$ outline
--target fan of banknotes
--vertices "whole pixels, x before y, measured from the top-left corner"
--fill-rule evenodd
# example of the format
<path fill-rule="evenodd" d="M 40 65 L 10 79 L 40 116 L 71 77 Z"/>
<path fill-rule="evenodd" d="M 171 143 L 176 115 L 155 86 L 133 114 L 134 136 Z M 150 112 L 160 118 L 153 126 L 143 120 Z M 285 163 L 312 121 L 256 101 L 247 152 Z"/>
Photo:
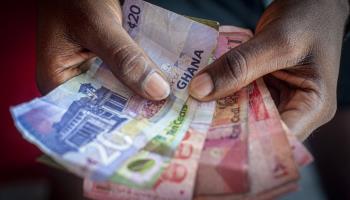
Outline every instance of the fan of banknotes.
<path fill-rule="evenodd" d="M 86 64 L 89 70 L 61 85 L 45 96 L 11 108 L 14 122 L 25 139 L 39 147 L 51 160 L 67 170 L 84 178 L 84 192 L 87 197 L 97 199 L 219 199 L 269 199 L 297 189 L 298 169 L 312 162 L 312 157 L 305 147 L 301 144 L 282 122 L 271 96 L 262 79 L 257 80 L 234 94 L 213 102 L 199 102 L 188 96 L 188 85 L 193 76 L 204 67 L 231 49 L 250 39 L 253 35 L 252 31 L 232 26 L 221 26 L 213 21 L 182 16 L 151 4 L 140 0 L 126 0 L 123 6 L 123 27 L 136 42 L 160 68 L 171 85 L 171 95 L 165 100 L 156 102 L 144 99 L 136 95 L 114 77 L 108 67 L 98 57 Z"/>

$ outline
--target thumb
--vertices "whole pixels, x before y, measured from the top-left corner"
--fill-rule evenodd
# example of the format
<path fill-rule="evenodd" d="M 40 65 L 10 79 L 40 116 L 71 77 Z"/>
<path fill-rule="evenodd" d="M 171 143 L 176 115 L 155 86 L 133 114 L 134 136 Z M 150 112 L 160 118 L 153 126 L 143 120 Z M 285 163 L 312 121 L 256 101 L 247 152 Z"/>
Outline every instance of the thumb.
<path fill-rule="evenodd" d="M 294 65 L 294 58 L 296 58 L 298 53 L 294 51 L 294 48 L 282 39 L 275 38 L 269 33 L 270 31 L 261 32 L 250 40 L 232 49 L 223 55 L 214 62 L 209 65 L 196 76 L 192 81 L 189 88 L 191 95 L 198 100 L 207 101 L 218 99 L 230 95 L 244 87 L 255 80 L 271 72 Z"/>
<path fill-rule="evenodd" d="M 170 86 L 156 65 L 136 43 L 132 39 L 119 23 L 112 19 L 104 17 L 101 23 L 94 24 L 95 28 L 89 30 L 93 31 L 85 35 L 84 44 L 105 62 L 106 62 L 114 75 L 122 82 L 137 94 L 145 98 L 153 100 L 161 100 L 167 97 L 170 92 Z"/>

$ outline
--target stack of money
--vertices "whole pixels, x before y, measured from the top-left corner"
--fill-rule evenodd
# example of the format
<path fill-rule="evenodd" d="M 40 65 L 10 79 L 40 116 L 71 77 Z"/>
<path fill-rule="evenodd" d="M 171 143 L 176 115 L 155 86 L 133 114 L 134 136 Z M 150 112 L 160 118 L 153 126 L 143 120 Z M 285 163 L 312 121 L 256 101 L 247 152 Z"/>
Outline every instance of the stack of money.
<path fill-rule="evenodd" d="M 233 26 L 218 26 L 218 23 L 208 20 L 185 17 L 140 0 L 126 0 L 123 6 L 123 26 L 136 43 L 142 48 L 159 67 L 171 86 L 171 94 L 167 99 L 157 102 L 144 99 L 135 94 L 115 78 L 109 68 L 98 58 L 86 63 L 88 71 L 66 82 L 45 96 L 11 108 L 12 115 L 17 127 L 26 140 L 36 145 L 55 162 L 67 170 L 84 178 L 84 192 L 86 196 L 95 199 L 224 199 L 269 199 L 297 189 L 298 169 L 312 161 L 312 156 L 283 123 L 267 88 L 262 79 L 257 80 L 234 94 L 213 102 L 199 102 L 189 96 L 188 86 L 192 77 L 211 62 L 233 48 L 248 40 L 253 36 L 251 31 Z"/>

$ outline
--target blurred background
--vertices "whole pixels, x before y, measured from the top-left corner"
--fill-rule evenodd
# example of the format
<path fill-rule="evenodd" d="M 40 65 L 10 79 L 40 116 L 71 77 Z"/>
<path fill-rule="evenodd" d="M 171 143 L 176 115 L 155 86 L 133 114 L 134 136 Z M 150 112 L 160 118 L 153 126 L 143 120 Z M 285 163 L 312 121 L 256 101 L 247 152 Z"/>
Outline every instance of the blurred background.
<path fill-rule="evenodd" d="M 35 83 L 35 48 L 36 26 L 36 1 L 30 1 L 2 2 L 1 23 L 1 44 L 0 48 L 1 62 L 1 80 L 2 91 L 0 100 L 0 199 L 83 199 L 82 192 L 82 181 L 74 175 L 48 167 L 37 162 L 36 158 L 42 154 L 37 148 L 24 140 L 15 128 L 9 112 L 9 107 L 19 104 L 40 96 Z M 338 111 L 334 119 L 329 123 L 321 127 L 310 136 L 305 143 L 313 154 L 315 158 L 315 162 L 301 171 L 302 178 L 299 191 L 281 199 L 350 199 L 350 150 L 350 40 L 344 42 L 342 55 L 340 75 L 338 83 Z M 216 0 L 194 1 L 190 0 L 162 1 L 151 0 L 150 2 L 181 14 L 216 20 L 223 24 L 228 24 L 253 29 L 267 2 L 258 0 L 244 0 L 240 1 Z"/>

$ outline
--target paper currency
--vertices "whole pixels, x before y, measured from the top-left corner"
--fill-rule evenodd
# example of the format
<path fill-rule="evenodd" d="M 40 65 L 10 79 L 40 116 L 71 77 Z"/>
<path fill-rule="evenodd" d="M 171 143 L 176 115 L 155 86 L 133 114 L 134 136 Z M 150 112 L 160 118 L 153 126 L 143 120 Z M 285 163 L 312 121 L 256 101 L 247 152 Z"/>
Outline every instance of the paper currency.
<path fill-rule="evenodd" d="M 306 149 L 293 135 L 281 119 L 267 88 L 261 78 L 236 93 L 215 102 L 200 103 L 189 97 L 187 87 L 193 76 L 210 62 L 249 39 L 254 35 L 248 30 L 232 26 L 221 26 L 217 32 L 218 22 L 195 18 L 189 19 L 140 0 L 126 0 L 123 6 L 123 26 L 128 33 L 159 67 L 171 85 L 172 93 L 168 99 L 158 102 L 143 99 L 132 92 L 116 79 L 106 65 L 99 59 L 89 64 L 87 73 L 74 78 L 54 90 L 46 96 L 18 106 L 11 109 L 16 125 L 26 139 L 35 144 L 59 164 L 44 158 L 40 160 L 55 166 L 61 165 L 68 170 L 84 177 L 84 192 L 87 197 L 97 199 L 272 199 L 297 188 L 298 166 L 304 166 L 312 161 L 312 156 Z"/>
<path fill-rule="evenodd" d="M 86 179 L 84 181 L 84 191 L 86 196 L 95 199 L 177 199 L 179 200 L 192 199 L 198 164 L 198 162 L 206 135 L 208 129 L 211 121 L 211 115 L 213 112 L 215 104 L 214 102 L 200 103 L 199 106 L 191 123 L 190 127 L 170 162 L 166 167 L 166 168 L 161 174 L 151 189 L 129 187 L 113 182 L 113 180 L 106 182 L 96 182 Z"/>
<path fill-rule="evenodd" d="M 131 187 L 152 189 L 157 182 L 158 178 L 167 167 L 178 145 L 181 141 L 189 127 L 189 123 L 192 121 L 193 113 L 197 108 L 198 102 L 192 99 L 188 99 L 184 107 L 188 109 L 188 116 L 181 110 L 178 117 L 162 130 L 158 131 L 157 135 L 148 142 L 145 147 L 134 156 L 130 157 L 113 175 L 110 179 L 112 182 L 121 183 Z M 173 93 L 181 99 L 187 99 L 188 95 L 187 88 L 183 88 L 192 77 L 197 69 L 200 70 L 204 65 L 208 64 L 212 51 L 207 51 L 207 56 L 205 60 L 200 63 L 201 55 L 204 53 L 200 45 L 187 47 L 185 42 L 184 48 L 181 52 L 192 51 L 192 57 L 190 61 L 180 60 L 185 56 L 184 53 L 180 53 L 180 59 L 176 62 L 171 70 L 171 74 L 166 74 L 171 83 L 174 79 L 177 85 L 171 84 Z M 140 21 L 147 22 L 146 28 L 152 24 L 165 23 L 171 26 L 168 21 L 164 21 L 163 19 L 171 20 L 177 27 L 182 24 L 181 21 L 192 23 L 185 41 L 186 42 L 193 41 L 192 37 L 197 35 L 196 31 L 206 31 L 207 27 L 200 25 L 201 29 L 197 27 L 198 23 L 155 6 L 142 1 L 126 1 L 123 7 L 124 15 L 128 16 L 133 13 L 136 7 L 142 8 L 144 14 L 140 16 Z M 140 43 L 146 44 L 145 50 L 152 53 L 158 51 L 160 44 L 154 45 L 155 41 L 159 43 L 160 37 L 156 37 L 155 33 L 149 33 L 151 30 L 146 30 L 141 27 L 137 30 L 127 22 L 129 34 L 133 36 L 135 40 L 146 40 Z M 216 38 L 217 33 L 214 29 L 210 29 L 212 32 L 200 39 L 203 39 L 207 36 L 211 37 L 211 50 L 216 43 Z M 179 60 L 181 61 L 186 68 L 180 71 L 178 70 Z M 147 160 L 147 170 L 133 170 L 142 167 Z M 173 32 L 172 28 L 167 28 L 167 31 Z M 212 113 L 206 115 L 210 120 Z M 161 67 L 165 63 L 156 63 Z M 148 40 L 153 37 L 152 43 Z M 149 164 L 153 161 L 152 168 Z M 153 31 L 158 28 L 152 28 Z M 175 76 L 178 73 L 179 77 Z M 165 34 L 164 31 L 160 33 Z M 166 47 L 168 44 L 164 44 Z"/>
<path fill-rule="evenodd" d="M 196 195 L 206 195 L 232 193 L 244 193 L 249 191 L 248 162 L 248 94 L 246 88 L 244 88 L 235 94 L 221 99 L 216 102 L 216 108 L 212 124 L 209 130 L 200 161 L 200 168 L 199 166 L 196 188 Z M 215 53 L 215 58 L 218 58 L 231 49 L 248 40 L 252 37 L 252 33 L 248 30 L 232 26 L 220 26 L 219 31 L 218 46 Z"/>
<path fill-rule="evenodd" d="M 306 148 L 296 137 L 289 129 L 285 123 L 281 120 L 281 123 L 283 128 L 287 135 L 289 142 L 291 148 L 293 153 L 294 159 L 299 167 L 303 167 L 309 164 L 313 161 L 313 157 L 309 151 Z"/>
<path fill-rule="evenodd" d="M 98 193 L 97 186 L 108 184 L 111 189 L 110 193 L 112 193 L 126 187 L 119 184 L 126 185 L 134 189 L 126 189 L 130 192 L 129 195 L 147 194 L 151 197 L 164 198 L 169 198 L 169 194 L 172 194 L 172 199 L 190 199 L 193 194 L 194 184 L 198 163 L 198 161 L 206 133 L 212 118 L 215 102 L 209 103 L 201 103 L 195 114 L 194 118 L 191 122 L 191 127 L 187 132 L 191 137 L 189 138 L 198 138 L 194 141 L 188 140 L 189 145 L 196 150 L 189 158 L 185 159 L 178 158 L 175 152 L 175 157 L 171 157 L 175 151 L 173 149 L 169 152 L 161 152 L 158 150 L 162 147 L 159 141 L 150 142 L 151 146 L 155 146 L 147 149 L 148 145 L 147 144 L 145 149 L 149 153 L 138 152 L 142 154 L 144 160 L 149 159 L 150 155 L 158 156 L 158 166 L 153 168 L 153 173 L 145 176 L 143 174 L 137 173 L 132 176 L 127 167 L 133 161 L 134 157 L 130 159 L 131 161 L 126 161 L 124 165 L 111 177 L 109 182 L 105 183 L 99 183 L 88 180 L 85 180 L 85 186 L 87 185 L 91 187 L 85 187 L 86 195 L 93 196 Z M 170 173 L 175 173 L 179 170 L 187 171 L 181 181 L 173 181 L 164 178 Z M 185 82 L 189 77 L 187 75 L 193 76 L 193 69 L 194 60 L 188 63 L 189 67 L 187 70 L 188 73 L 182 76 L 181 80 Z M 131 7 L 135 6 L 135 3 L 144 3 L 140 1 L 130 1 L 130 3 L 125 3 L 123 7 L 124 10 L 131 10 Z M 214 25 L 213 21 L 201 20 L 207 24 Z M 149 13 L 153 15 L 155 13 L 153 9 L 152 11 L 146 11 L 143 13 Z M 181 143 L 179 149 L 181 150 L 182 145 L 186 144 L 187 139 Z M 166 11 L 154 6 L 150 6 L 163 12 Z M 138 7 L 145 7 L 151 4 L 146 4 L 144 5 L 136 5 Z M 163 147 L 169 146 L 170 144 L 163 142 Z M 188 99 L 195 104 L 196 100 Z M 118 198 L 122 198 L 123 194 L 119 194 Z M 149 19 L 157 19 L 159 18 L 149 17 Z M 90 192 L 92 188 L 96 192 Z M 149 189 L 150 191 L 145 192 L 145 189 Z M 215 42 L 217 39 L 217 34 L 215 37 Z M 124 199 L 128 196 L 124 194 Z M 153 51 L 157 51 L 157 49 L 153 49 Z M 194 107 L 194 104 L 189 107 Z M 157 143 L 156 146 L 152 144 Z M 178 190 L 174 188 L 179 188 Z"/>
<path fill-rule="evenodd" d="M 217 102 L 213 121 L 208 132 L 207 141 L 201 156 L 200 168 L 198 171 L 198 178 L 196 184 L 197 195 L 214 194 L 221 194 L 218 196 L 211 196 L 210 198 L 216 198 L 221 197 L 225 198 L 246 199 L 263 199 L 275 197 L 284 193 L 296 189 L 296 183 L 289 183 L 276 186 L 269 186 L 264 189 L 250 191 L 248 177 L 248 150 L 247 137 L 235 137 L 231 138 L 232 134 L 239 133 L 244 136 L 244 132 L 249 131 L 244 127 L 248 125 L 248 104 L 256 108 L 263 105 L 263 101 L 257 101 L 252 98 L 251 101 L 259 104 L 258 105 L 250 104 L 247 87 L 233 95 L 222 99 Z M 193 172 L 196 168 L 196 164 L 195 160 L 188 159 L 183 160 L 183 165 L 174 165 L 179 159 L 175 156 L 168 167 L 159 178 L 156 185 L 151 189 L 138 189 L 115 183 L 113 181 L 101 183 L 91 181 L 86 179 L 84 182 L 84 190 L 86 195 L 91 198 L 104 199 L 137 199 L 141 198 L 148 199 L 190 199 L 192 193 L 193 181 L 183 181 L 185 180 L 194 180 Z M 218 49 L 222 51 L 221 55 L 230 49 L 249 39 L 253 35 L 248 31 L 235 27 L 224 26 L 220 28 L 219 45 L 217 50 L 215 56 L 219 57 Z M 290 141 L 294 141 L 294 145 L 298 146 L 298 148 L 290 148 L 294 150 L 294 159 L 305 162 L 305 158 L 310 158 L 303 147 L 291 134 L 287 134 Z M 268 94 L 263 94 L 265 101 L 271 103 Z M 241 124 L 236 120 L 231 121 L 235 117 L 241 119 Z M 283 130 L 287 133 L 287 127 L 283 124 Z M 191 127 L 188 133 L 192 133 L 194 127 Z M 229 29 L 235 34 L 230 35 Z M 265 88 L 264 84 L 259 82 L 261 86 Z M 259 94 L 259 92 L 253 92 L 250 94 Z M 239 127 L 239 132 L 233 131 Z M 221 195 L 231 193 L 231 195 L 223 196 Z M 226 161 L 220 162 L 224 157 Z M 264 93 L 269 92 L 266 90 L 262 90 Z M 221 34 L 222 30 L 227 31 Z M 277 121 L 280 118 L 275 116 Z M 249 97 L 254 97 L 257 95 L 252 95 Z M 225 45 L 226 49 L 221 47 Z M 241 195 L 247 193 L 250 195 Z M 285 148 L 289 148 L 288 144 Z"/>
<path fill-rule="evenodd" d="M 282 194 L 296 189 L 296 182 L 299 176 L 297 167 L 291 147 L 290 147 L 286 132 L 280 121 L 279 115 L 271 97 L 262 79 L 260 79 L 247 86 L 248 93 L 248 97 L 247 101 L 249 102 L 248 113 L 248 125 L 249 135 L 248 139 L 249 145 L 249 167 L 250 189 L 248 193 L 238 193 L 233 191 L 231 194 L 224 194 L 200 196 L 199 199 L 231 199 L 270 199 L 278 196 Z"/>
<path fill-rule="evenodd" d="M 249 168 L 250 186 L 249 190 L 239 190 L 234 187 L 227 187 L 227 181 L 222 177 L 227 177 L 232 176 L 228 180 L 234 182 L 237 175 L 238 183 L 244 184 L 240 176 L 248 171 L 244 166 L 238 167 L 230 167 L 222 162 L 207 164 L 208 160 L 215 158 L 216 155 L 218 160 L 222 159 L 222 154 L 210 154 L 206 152 L 207 141 L 204 148 L 198 173 L 197 192 L 198 195 L 212 195 L 199 198 L 200 199 L 269 199 L 274 198 L 286 192 L 295 190 L 296 186 L 294 182 L 298 177 L 297 169 L 295 165 L 303 166 L 312 161 L 312 157 L 301 143 L 293 136 L 284 123 L 280 120 L 278 112 L 270 95 L 261 78 L 242 90 L 248 90 L 249 98 L 244 99 L 249 102 L 248 122 L 249 138 L 249 156 L 245 155 L 249 160 Z M 234 41 L 237 45 L 246 41 L 253 35 L 243 29 L 230 26 L 224 26 L 219 29 L 220 33 L 217 51 L 227 52 L 230 48 L 230 41 Z M 224 167 L 232 171 L 235 169 L 241 173 L 216 174 L 212 172 L 215 172 Z M 239 156 L 232 156 L 231 162 L 238 162 L 242 161 Z M 218 151 L 225 148 L 217 145 Z M 223 134 L 215 134 L 217 138 Z M 240 188 L 243 186 L 238 184 L 236 187 Z M 214 115 L 214 122 L 217 115 Z M 223 54 L 217 54 L 218 57 Z M 207 171 L 208 168 L 213 171 Z M 232 195 L 223 195 L 228 193 Z M 209 142 L 211 137 L 208 137 Z"/>
<path fill-rule="evenodd" d="M 268 190 L 273 188 L 298 179 L 298 171 L 289 143 L 287 136 L 282 126 L 278 112 L 270 95 L 262 79 L 260 79 L 248 86 L 249 102 L 249 130 L 250 134 L 249 139 L 249 161 L 250 167 L 249 171 L 251 179 L 251 193 L 256 194 L 263 191 Z"/>
<path fill-rule="evenodd" d="M 18 106 L 11 109 L 16 125 L 26 139 L 35 144 L 44 152 L 68 169 L 76 174 L 98 180 L 102 180 L 108 178 L 118 169 L 122 167 L 124 162 L 137 153 L 152 139 L 159 134 L 164 134 L 171 125 L 181 114 L 185 114 L 185 120 L 181 130 L 170 142 L 174 150 L 184 135 L 186 127 L 194 112 L 194 106 L 184 106 L 188 96 L 187 86 L 193 75 L 207 64 L 216 45 L 218 32 L 212 28 L 171 12 L 139 0 L 129 0 L 124 3 L 123 14 L 125 19 L 123 25 L 130 35 L 161 69 L 171 85 L 172 93 L 168 99 L 160 102 L 154 102 L 143 99 L 133 93 L 115 78 L 106 66 L 98 59 L 91 65 L 88 72 L 72 79 L 54 90 L 46 96 Z"/>

